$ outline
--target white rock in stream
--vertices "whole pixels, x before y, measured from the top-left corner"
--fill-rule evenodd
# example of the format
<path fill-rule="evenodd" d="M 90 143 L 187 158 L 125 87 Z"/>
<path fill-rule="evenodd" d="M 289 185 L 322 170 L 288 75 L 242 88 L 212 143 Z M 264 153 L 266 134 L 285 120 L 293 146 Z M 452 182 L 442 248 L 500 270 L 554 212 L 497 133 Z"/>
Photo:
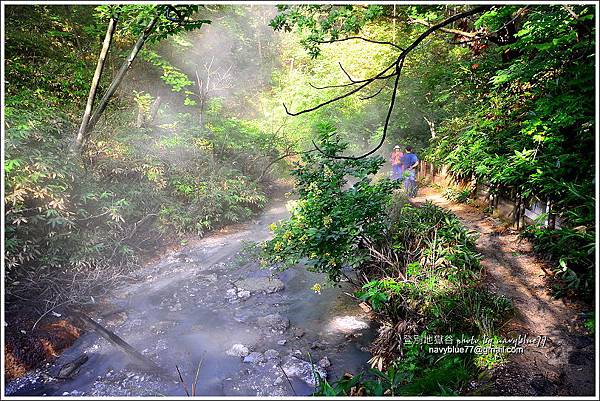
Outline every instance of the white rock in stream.
<path fill-rule="evenodd" d="M 330 361 L 327 357 L 323 357 L 320 361 L 319 359 L 318 366 L 319 366 L 323 368 L 326 368 L 331 366 L 331 362 Z"/>
<path fill-rule="evenodd" d="M 242 344 L 234 344 L 230 349 L 226 351 L 227 354 L 233 356 L 239 357 L 243 357 L 248 356 L 250 352 L 248 348 Z"/>
<path fill-rule="evenodd" d="M 331 320 L 328 326 L 328 331 L 333 332 L 349 333 L 353 333 L 357 331 L 364 330 L 369 328 L 369 323 L 356 316 L 338 316 Z"/>
<path fill-rule="evenodd" d="M 314 365 L 314 366 L 310 363 L 293 356 L 289 356 L 282 368 L 285 373 L 288 377 L 295 377 L 303 381 L 312 387 L 316 387 L 318 385 L 316 375 L 317 375 L 324 379 L 327 377 L 327 372 L 322 367 Z"/>
<path fill-rule="evenodd" d="M 250 363 L 254 364 L 264 362 L 265 358 L 263 354 L 259 352 L 252 352 L 244 358 L 243 362 L 246 363 Z"/>

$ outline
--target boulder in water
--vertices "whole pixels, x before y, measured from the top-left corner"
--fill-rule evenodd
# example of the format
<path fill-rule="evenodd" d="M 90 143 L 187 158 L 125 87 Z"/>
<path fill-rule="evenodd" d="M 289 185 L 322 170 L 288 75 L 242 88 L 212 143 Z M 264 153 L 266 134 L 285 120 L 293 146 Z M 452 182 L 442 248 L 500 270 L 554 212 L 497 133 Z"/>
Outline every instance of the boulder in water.
<path fill-rule="evenodd" d="M 263 292 L 269 294 L 277 292 L 283 290 L 285 286 L 283 282 L 280 279 L 268 277 L 251 277 L 236 282 L 235 284 L 238 289 L 242 290 L 246 290 L 252 293 L 258 293 Z"/>
<path fill-rule="evenodd" d="M 270 350 L 265 351 L 264 355 L 268 360 L 277 358 L 278 356 L 279 358 L 279 353 L 278 351 L 273 349 L 268 349 Z"/>
<path fill-rule="evenodd" d="M 303 381 L 312 387 L 316 387 L 318 383 L 318 379 L 317 376 L 324 380 L 327 376 L 327 373 L 322 367 L 315 365 L 293 356 L 289 356 L 282 368 L 285 373 L 288 377 L 295 377 Z"/>
<path fill-rule="evenodd" d="M 239 357 L 243 357 L 248 356 L 250 352 L 248 348 L 242 344 L 234 344 L 230 349 L 226 351 L 227 354 L 233 356 Z"/>
<path fill-rule="evenodd" d="M 246 356 L 243 361 L 245 363 L 250 363 L 254 364 L 264 362 L 265 358 L 265 357 L 262 353 L 258 352 L 252 352 Z"/>

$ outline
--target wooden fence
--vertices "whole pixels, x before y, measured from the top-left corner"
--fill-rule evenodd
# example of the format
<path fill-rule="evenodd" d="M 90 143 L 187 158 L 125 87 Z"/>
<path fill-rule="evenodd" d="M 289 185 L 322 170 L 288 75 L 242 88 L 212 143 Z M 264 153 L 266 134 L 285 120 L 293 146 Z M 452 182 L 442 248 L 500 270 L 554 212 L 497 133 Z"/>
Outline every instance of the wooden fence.
<path fill-rule="evenodd" d="M 425 180 L 444 188 L 452 187 L 470 190 L 470 197 L 491 210 L 494 216 L 511 223 L 518 229 L 535 221 L 541 222 L 544 226 L 551 228 L 560 228 L 560 222 L 553 211 L 551 202 L 535 195 L 525 198 L 514 188 L 502 186 L 494 186 L 488 182 L 484 182 L 476 179 L 460 179 L 450 173 L 445 165 L 440 167 L 425 161 L 420 161 L 417 177 L 421 181 Z"/>

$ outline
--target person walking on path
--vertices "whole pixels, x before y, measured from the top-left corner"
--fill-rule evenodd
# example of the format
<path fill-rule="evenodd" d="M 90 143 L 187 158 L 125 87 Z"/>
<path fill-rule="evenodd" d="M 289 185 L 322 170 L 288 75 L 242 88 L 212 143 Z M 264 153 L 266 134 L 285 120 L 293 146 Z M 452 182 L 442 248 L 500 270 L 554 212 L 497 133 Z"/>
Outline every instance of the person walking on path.
<path fill-rule="evenodd" d="M 416 184 L 416 174 L 415 170 L 418 165 L 419 160 L 417 156 L 412 152 L 412 147 L 408 146 L 405 148 L 406 152 L 402 158 L 402 163 L 401 163 L 404 174 L 405 179 L 404 186 L 408 197 L 412 197 L 416 196 L 417 189 Z"/>
<path fill-rule="evenodd" d="M 390 157 L 392 167 L 392 171 L 391 178 L 394 180 L 401 180 L 403 173 L 402 163 L 402 159 L 404 155 L 399 145 L 396 145 L 393 150 Z"/>

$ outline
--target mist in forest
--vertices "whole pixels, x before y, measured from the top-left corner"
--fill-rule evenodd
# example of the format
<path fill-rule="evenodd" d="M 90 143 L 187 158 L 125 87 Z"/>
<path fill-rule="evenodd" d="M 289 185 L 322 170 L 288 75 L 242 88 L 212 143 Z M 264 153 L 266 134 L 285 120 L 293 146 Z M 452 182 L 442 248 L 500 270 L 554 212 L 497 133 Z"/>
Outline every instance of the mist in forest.
<path fill-rule="evenodd" d="M 242 96 L 248 92 L 260 90 L 267 84 L 272 71 L 277 65 L 277 35 L 268 24 L 271 18 L 275 16 L 277 9 L 273 6 L 237 6 L 227 8 L 211 15 L 212 23 L 204 28 L 187 36 L 192 45 L 190 49 L 175 55 L 174 59 L 190 77 L 198 77 L 203 81 L 210 80 L 209 90 L 214 90 L 215 96 L 229 99 L 234 95 Z"/>
<path fill-rule="evenodd" d="M 211 100 L 222 99 L 224 108 L 233 115 L 239 118 L 257 118 L 259 109 L 256 99 L 257 93 L 269 88 L 272 72 L 279 66 L 278 53 L 278 34 L 268 25 L 270 20 L 277 13 L 274 6 L 237 6 L 207 7 L 199 12 L 198 18 L 207 18 L 212 22 L 177 39 L 162 44 L 159 50 L 171 63 L 185 73 L 193 83 L 188 89 L 195 93 L 190 98 L 197 102 L 198 108 L 208 108 Z M 180 105 L 171 104 L 177 110 L 181 110 Z"/>
<path fill-rule="evenodd" d="M 276 32 L 269 26 L 269 22 L 276 14 L 276 6 L 202 6 L 194 18 L 211 20 L 211 24 L 205 24 L 201 28 L 163 41 L 148 50 L 158 55 L 177 71 L 188 83 L 180 90 L 168 85 L 165 73 L 142 57 L 128 74 L 131 79 L 121 90 L 121 96 L 128 99 L 134 91 L 148 94 L 151 101 L 161 98 L 160 106 L 152 123 L 150 135 L 165 146 L 159 146 L 143 137 L 138 140 L 131 139 L 133 146 L 141 151 L 152 154 L 167 163 L 181 166 L 191 162 L 204 161 L 211 164 L 211 170 L 226 168 L 232 163 L 239 167 L 244 161 L 225 161 L 222 153 L 227 151 L 228 143 L 237 134 L 243 139 L 248 136 L 226 125 L 230 119 L 259 122 L 264 118 L 264 105 L 260 102 L 262 95 L 271 92 L 273 72 L 280 68 L 280 33 Z M 186 144 L 189 140 L 176 139 L 190 136 L 220 143 L 214 146 L 212 156 Z M 276 112 L 283 114 L 285 110 L 281 107 Z M 247 173 L 247 166 L 242 166 L 243 173 Z M 259 167 L 265 161 L 259 159 Z"/>

